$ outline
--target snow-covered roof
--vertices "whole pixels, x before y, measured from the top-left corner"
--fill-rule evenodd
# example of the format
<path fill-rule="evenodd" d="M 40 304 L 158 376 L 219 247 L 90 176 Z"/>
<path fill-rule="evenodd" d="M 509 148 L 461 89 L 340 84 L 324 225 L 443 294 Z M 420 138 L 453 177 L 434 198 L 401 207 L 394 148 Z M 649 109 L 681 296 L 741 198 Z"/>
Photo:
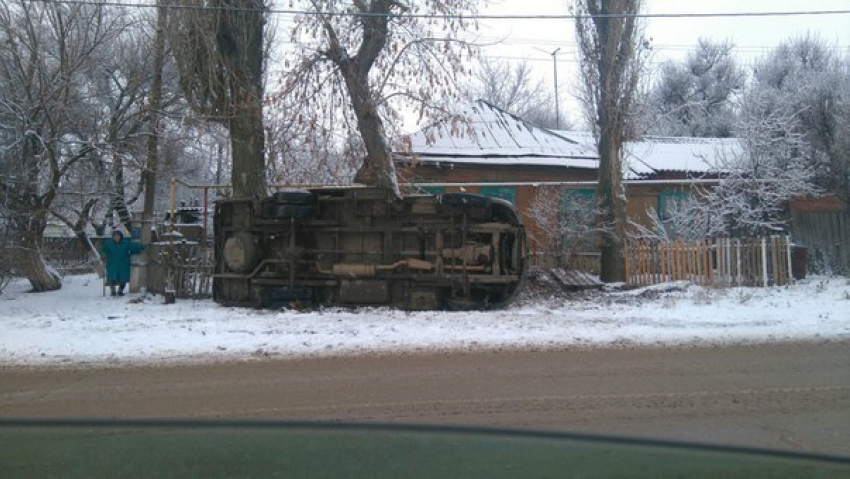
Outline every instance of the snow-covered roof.
<path fill-rule="evenodd" d="M 650 177 L 665 172 L 677 172 L 702 175 L 723 172 L 723 162 L 743 153 L 739 139 L 731 138 L 702 138 L 680 137 L 647 136 L 639 140 L 626 142 L 623 149 L 624 155 L 624 176 L 628 179 L 637 179 Z M 557 131 L 558 134 L 590 147 L 595 143 L 592 133 L 584 131 Z"/>
<path fill-rule="evenodd" d="M 552 166 L 593 169 L 599 168 L 594 136 L 587 131 L 550 130 L 532 125 L 518 117 L 482 101 L 468 104 L 455 119 L 444 121 L 409 135 L 407 140 L 410 151 L 397 153 L 401 157 L 411 157 L 421 162 L 434 164 L 445 163 L 451 164 Z M 629 179 L 651 178 L 667 172 L 694 175 L 708 175 L 723 171 L 722 161 L 741 154 L 741 143 L 735 138 L 700 138 L 648 136 L 640 140 L 627 142 L 624 146 L 624 178 Z"/>
<path fill-rule="evenodd" d="M 54 220 L 48 220 L 47 224 L 43 233 L 43 237 L 47 238 L 64 239 L 69 239 L 76 238 L 76 235 L 73 229 L 64 223 Z M 90 224 L 85 226 L 86 232 L 90 237 L 96 237 L 97 233 Z"/>
<path fill-rule="evenodd" d="M 477 101 L 470 104 L 454 119 L 442 122 L 414 133 L 408 136 L 410 151 L 398 155 L 413 157 L 422 162 L 435 163 L 444 162 L 474 164 L 554 166 L 594 169 L 598 167 L 597 155 L 594 149 L 549 130 L 535 126 L 513 115 L 482 101 Z"/>

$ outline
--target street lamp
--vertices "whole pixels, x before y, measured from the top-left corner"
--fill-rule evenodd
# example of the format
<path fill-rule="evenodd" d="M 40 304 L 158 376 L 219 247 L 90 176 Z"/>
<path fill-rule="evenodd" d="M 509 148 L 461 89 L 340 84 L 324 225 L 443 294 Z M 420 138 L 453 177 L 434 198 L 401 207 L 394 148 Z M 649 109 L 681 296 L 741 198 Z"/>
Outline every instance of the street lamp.
<path fill-rule="evenodd" d="M 559 130 L 560 128 L 560 118 L 559 97 L 558 90 L 557 67 L 557 54 L 561 48 L 559 47 L 551 53 L 553 60 L 554 81 L 555 95 L 555 99 L 556 121 L 556 129 Z"/>

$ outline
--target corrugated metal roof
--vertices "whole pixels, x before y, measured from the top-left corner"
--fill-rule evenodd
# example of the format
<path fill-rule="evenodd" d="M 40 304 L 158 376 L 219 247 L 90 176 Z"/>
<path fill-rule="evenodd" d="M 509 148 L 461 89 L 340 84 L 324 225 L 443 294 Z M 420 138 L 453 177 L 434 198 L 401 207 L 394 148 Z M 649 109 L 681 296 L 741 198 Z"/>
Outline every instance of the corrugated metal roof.
<path fill-rule="evenodd" d="M 590 131 L 554 131 L 532 125 L 518 117 L 482 101 L 477 101 L 469 104 L 455 120 L 442 122 L 408 136 L 410 152 L 398 152 L 399 156 L 416 158 L 420 162 L 450 164 L 552 166 L 592 169 L 598 168 L 598 158 L 594 137 Z M 722 172 L 724 161 L 742 154 L 741 142 L 733 138 L 696 138 L 649 136 L 640 140 L 627 142 L 624 146 L 624 179 L 643 179 L 656 177 L 665 172 L 704 175 Z"/>
<path fill-rule="evenodd" d="M 624 159 L 630 172 L 638 177 L 650 176 L 655 173 L 667 171 L 673 171 L 708 174 L 721 172 L 725 170 L 724 163 L 733 157 L 742 153 L 741 144 L 737 139 L 729 138 L 682 138 L 660 137 L 647 137 L 639 141 L 626 142 Z"/>
<path fill-rule="evenodd" d="M 678 172 L 696 174 L 708 174 L 724 172 L 724 162 L 743 153 L 740 141 L 734 138 L 703 138 L 681 137 L 647 136 L 639 140 L 626 142 L 623 149 L 624 176 L 628 179 L 646 178 L 664 172 Z M 589 146 L 594 145 L 595 140 L 591 132 L 581 131 L 557 131 L 556 133 Z"/>
<path fill-rule="evenodd" d="M 415 133 L 409 136 L 410 152 L 403 155 L 416 157 L 419 161 L 482 164 L 559 166 L 583 168 L 597 168 L 595 149 L 589 149 L 583 144 L 569 139 L 549 130 L 532 125 L 513 115 L 479 100 L 469 105 L 455 121 L 443 122 Z"/>

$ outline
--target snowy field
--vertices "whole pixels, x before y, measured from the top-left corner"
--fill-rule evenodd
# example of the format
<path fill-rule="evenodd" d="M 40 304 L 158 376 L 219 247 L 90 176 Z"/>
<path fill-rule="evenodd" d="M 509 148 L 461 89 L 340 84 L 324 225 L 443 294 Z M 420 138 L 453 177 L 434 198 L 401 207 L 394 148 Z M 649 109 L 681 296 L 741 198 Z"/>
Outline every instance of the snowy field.
<path fill-rule="evenodd" d="M 179 363 L 362 354 L 390 354 L 448 350 L 664 346 L 850 339 L 850 280 L 840 277 L 813 277 L 788 287 L 713 289 L 681 283 L 621 292 L 612 291 L 523 300 L 509 309 L 489 312 L 408 312 L 386 309 L 325 309 L 309 312 L 223 308 L 209 300 L 178 300 L 176 304 L 164 305 L 161 297 L 132 295 L 122 298 L 102 297 L 100 280 L 94 275 L 66 277 L 61 291 L 39 294 L 27 293 L 27 281 L 13 281 L 0 296 L 0 366 L 87 366 Z"/>

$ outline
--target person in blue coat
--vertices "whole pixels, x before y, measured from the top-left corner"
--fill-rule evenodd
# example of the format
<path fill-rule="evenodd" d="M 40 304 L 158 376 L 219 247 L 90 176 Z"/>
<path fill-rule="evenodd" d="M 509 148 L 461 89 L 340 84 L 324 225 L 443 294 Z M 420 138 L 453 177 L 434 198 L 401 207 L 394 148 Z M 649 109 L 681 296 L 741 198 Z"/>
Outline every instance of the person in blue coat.
<path fill-rule="evenodd" d="M 106 279 L 108 285 L 110 286 L 111 296 L 123 296 L 126 283 L 130 281 L 130 275 L 131 255 L 138 254 L 144 249 L 142 245 L 125 239 L 121 231 L 116 230 L 109 239 L 105 241 L 101 249 L 102 257 L 105 263 Z"/>

